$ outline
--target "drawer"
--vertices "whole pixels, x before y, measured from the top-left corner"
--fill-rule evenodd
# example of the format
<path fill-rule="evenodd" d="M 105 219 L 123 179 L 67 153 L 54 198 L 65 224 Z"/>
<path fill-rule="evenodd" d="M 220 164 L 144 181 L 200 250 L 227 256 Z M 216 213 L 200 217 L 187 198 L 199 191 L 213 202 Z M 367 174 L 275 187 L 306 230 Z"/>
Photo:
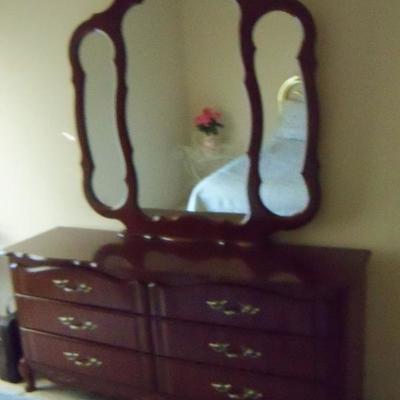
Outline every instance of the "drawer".
<path fill-rule="evenodd" d="M 124 284 L 117 280 L 97 272 L 93 272 L 80 269 L 53 267 L 17 267 L 12 273 L 15 292 L 21 294 L 47 298 L 61 300 L 75 303 L 107 307 L 139 313 L 144 313 L 143 289 L 139 283 Z"/>
<path fill-rule="evenodd" d="M 72 339 L 67 339 L 52 335 L 22 329 L 21 332 L 22 341 L 25 357 L 30 361 L 52 367 L 59 370 L 76 373 L 124 384 L 148 390 L 153 390 L 154 376 L 151 356 L 109 346 L 93 344 Z"/>
<path fill-rule="evenodd" d="M 329 353 L 328 346 L 319 346 L 318 360 L 324 364 L 317 367 L 316 344 L 316 339 L 308 337 L 283 336 L 261 333 L 235 328 L 231 328 L 184 322 L 161 320 L 153 320 L 152 325 L 155 353 L 161 356 L 170 357 L 225 366 L 286 376 L 309 378 L 320 378 L 327 373 L 333 354 Z M 325 352 L 324 356 L 321 352 Z"/>
<path fill-rule="evenodd" d="M 94 400 L 118 399 L 121 400 L 167 400 L 167 397 L 159 397 L 148 390 L 135 387 L 120 383 L 116 384 L 114 382 L 85 375 L 60 370 L 30 361 L 30 365 L 40 376 L 44 376 L 51 381 L 64 386 L 75 387 L 80 391 L 84 390 L 90 392 L 90 397 L 84 396 L 87 398 Z M 48 398 L 54 398 L 54 395 L 50 391 Z M 81 399 L 81 396 L 74 396 L 75 399 Z M 100 397 L 93 394 L 95 394 L 102 396 Z M 25 399 L 28 400 L 29 396 Z"/>
<path fill-rule="evenodd" d="M 325 400 L 329 398 L 323 386 L 315 382 L 281 378 L 238 370 L 233 370 L 210 366 L 204 366 L 180 361 L 157 358 L 157 369 L 160 392 L 183 399 L 200 400 L 244 399 L 251 400 Z"/>
<path fill-rule="evenodd" d="M 260 329 L 272 332 L 288 333 L 306 335 L 324 334 L 329 332 L 329 324 L 325 321 L 315 321 L 317 308 L 313 300 L 301 300 L 287 296 L 259 290 L 254 290 L 237 286 L 203 285 L 192 287 L 163 287 L 151 284 L 150 293 L 151 315 L 162 317 L 248 328 Z M 330 318 L 324 308 L 318 311 L 318 320 Z"/>
<path fill-rule="evenodd" d="M 139 316 L 131 316 L 113 311 L 81 306 L 44 299 L 28 297 L 21 295 L 17 295 L 18 316 L 20 325 L 25 328 L 36 330 L 45 331 L 51 333 L 98 342 L 145 352 L 149 351 L 150 346 L 148 342 L 149 338 L 146 332 L 146 318 Z"/>

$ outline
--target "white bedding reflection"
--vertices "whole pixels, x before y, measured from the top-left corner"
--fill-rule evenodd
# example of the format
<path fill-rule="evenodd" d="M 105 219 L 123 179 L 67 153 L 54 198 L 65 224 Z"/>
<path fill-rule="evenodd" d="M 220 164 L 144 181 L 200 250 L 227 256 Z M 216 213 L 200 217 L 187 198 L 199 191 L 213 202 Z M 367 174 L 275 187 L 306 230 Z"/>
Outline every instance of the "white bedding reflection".
<path fill-rule="evenodd" d="M 302 211 L 307 207 L 309 200 L 308 191 L 301 173 L 303 167 L 306 142 L 302 140 L 288 138 L 280 132 L 269 141 L 261 154 L 260 161 L 260 173 L 262 181 L 260 189 L 260 196 L 262 201 L 271 212 L 280 216 L 292 216 Z M 191 212 L 198 211 L 238 213 L 249 214 L 250 210 L 247 193 L 247 184 L 249 169 L 249 159 L 247 155 L 243 155 L 228 163 L 199 182 L 192 190 L 186 209 Z"/>

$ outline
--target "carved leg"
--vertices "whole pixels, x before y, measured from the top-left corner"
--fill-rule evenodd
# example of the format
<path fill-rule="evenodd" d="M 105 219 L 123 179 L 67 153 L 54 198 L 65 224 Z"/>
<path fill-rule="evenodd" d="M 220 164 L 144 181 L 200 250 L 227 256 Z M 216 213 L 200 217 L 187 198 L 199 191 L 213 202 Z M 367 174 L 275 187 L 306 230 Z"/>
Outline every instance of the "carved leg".
<path fill-rule="evenodd" d="M 22 377 L 26 384 L 25 388 L 26 392 L 31 392 L 35 390 L 36 390 L 35 383 L 34 373 L 26 359 L 22 358 L 19 363 L 19 371 Z"/>

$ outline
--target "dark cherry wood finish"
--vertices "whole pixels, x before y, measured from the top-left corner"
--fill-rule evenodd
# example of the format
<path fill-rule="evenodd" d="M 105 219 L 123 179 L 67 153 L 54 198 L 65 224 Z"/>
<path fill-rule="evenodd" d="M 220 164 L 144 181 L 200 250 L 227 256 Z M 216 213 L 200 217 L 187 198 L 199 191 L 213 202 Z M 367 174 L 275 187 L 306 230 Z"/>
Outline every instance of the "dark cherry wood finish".
<path fill-rule="evenodd" d="M 58 384 L 72 386 L 80 388 L 90 392 L 99 393 L 105 396 L 109 396 L 112 398 L 131 399 L 140 400 L 177 400 L 175 398 L 154 393 L 150 393 L 146 390 L 120 383 L 116 384 L 112 381 L 101 379 L 78 373 L 69 371 L 67 373 L 63 370 L 59 370 L 53 366 L 50 367 L 42 364 L 31 362 L 30 364 L 34 369 Z"/>
<path fill-rule="evenodd" d="M 266 243 L 262 245 L 245 242 L 218 244 L 212 241 L 177 240 L 172 242 L 159 238 L 140 237 L 124 239 L 114 232 L 68 228 L 58 228 L 16 245 L 8 250 L 20 315 L 25 359 L 20 365 L 30 391 L 34 388 L 33 372 L 40 372 L 60 383 L 132 400 L 145 399 L 223 399 L 232 396 L 251 399 L 259 398 L 259 393 L 272 400 L 320 399 L 325 400 L 360 400 L 362 395 L 365 282 L 365 266 L 369 253 L 363 250 L 356 250 Z M 53 281 L 60 277 L 70 279 L 66 291 L 54 287 Z M 72 329 L 60 322 L 59 316 L 73 318 L 72 324 L 79 329 Z M 88 321 L 96 325 L 96 329 L 80 330 Z M 87 293 L 79 293 L 82 283 L 93 288 Z M 65 353 L 79 353 L 75 358 L 67 359 Z M 92 365 L 93 359 L 102 361 L 101 365 Z"/>
<path fill-rule="evenodd" d="M 329 394 L 329 389 L 318 383 L 302 380 L 288 379 L 237 370 L 229 370 L 213 366 L 197 365 L 174 360 L 157 359 L 157 365 L 158 377 L 160 384 L 160 390 L 164 393 L 170 394 L 182 399 L 207 400 L 235 399 L 235 397 L 229 397 L 229 394 L 234 395 L 238 395 L 237 399 L 256 398 L 274 400 L 334 400 Z M 232 388 L 223 393 L 214 387 L 218 384 L 227 384 L 232 385 Z M 246 389 L 254 390 L 255 393 L 254 397 L 245 397 Z"/>
<path fill-rule="evenodd" d="M 315 339 L 292 335 L 280 335 L 242 329 L 232 329 L 222 326 L 172 321 L 163 319 L 153 321 L 152 329 L 156 354 L 167 357 L 222 366 L 230 367 L 290 377 L 311 378 L 321 377 L 321 372 L 326 373 L 327 366 L 318 365 L 315 352 Z M 329 350 L 324 356 L 324 362 L 329 363 Z M 326 341 L 327 346 L 330 341 Z"/>
<path fill-rule="evenodd" d="M 146 321 L 144 317 L 140 316 L 133 316 L 111 310 L 100 310 L 93 308 L 79 306 L 20 295 L 17 295 L 17 299 L 18 315 L 20 324 L 25 327 L 34 330 L 43 330 L 50 333 L 97 342 L 144 352 L 150 352 L 150 347 L 149 338 L 146 332 Z M 86 317 L 82 319 L 82 314 Z"/>
<path fill-rule="evenodd" d="M 308 10 L 298 0 L 236 0 L 241 12 L 241 21 L 238 27 L 242 58 L 245 74 L 245 86 L 247 90 L 252 117 L 251 138 L 248 154 L 250 161 L 250 168 L 248 184 L 248 192 L 251 214 L 237 223 L 237 216 L 221 215 L 214 217 L 194 213 L 153 211 L 155 216 L 138 206 L 138 182 L 136 170 L 133 161 L 133 148 L 127 122 L 127 91 L 134 88 L 128 88 L 126 80 L 127 64 L 126 48 L 122 33 L 122 21 L 127 10 L 133 7 L 140 7 L 144 0 L 115 0 L 107 10 L 94 16 L 80 25 L 74 33 L 70 43 L 70 59 L 73 70 L 73 79 L 76 95 L 76 119 L 82 153 L 82 163 L 84 178 L 84 190 L 88 201 L 94 210 L 105 217 L 121 220 L 126 226 L 129 234 L 169 235 L 175 237 L 209 238 L 227 240 L 237 240 L 245 238 L 255 240 L 277 230 L 296 228 L 310 221 L 318 209 L 320 198 L 320 190 L 318 182 L 317 143 L 318 121 L 318 105 L 315 78 L 316 63 L 314 53 L 316 31 L 313 20 Z M 302 173 L 310 195 L 309 205 L 303 212 L 291 217 L 281 217 L 270 212 L 262 203 L 259 192 L 261 181 L 258 166 L 264 127 L 264 116 L 260 91 L 255 69 L 255 55 L 256 49 L 252 36 L 257 23 L 265 14 L 277 10 L 284 11 L 298 18 L 303 27 L 304 38 L 298 58 L 304 82 L 308 109 L 308 127 L 307 148 L 304 167 Z M 128 189 L 128 195 L 124 204 L 117 209 L 108 207 L 97 198 L 92 187 L 92 179 L 95 167 L 88 139 L 85 103 L 85 83 L 86 77 L 79 58 L 79 49 L 84 38 L 94 30 L 106 33 L 115 49 L 115 63 L 117 82 L 116 105 L 116 115 L 119 140 L 127 173 L 125 179 Z"/>
<path fill-rule="evenodd" d="M 271 332 L 290 333 L 304 335 L 314 335 L 313 310 L 313 301 L 304 301 L 288 298 L 281 294 L 266 293 L 262 290 L 257 290 L 234 286 L 214 285 L 207 284 L 181 288 L 156 286 L 150 288 L 151 314 L 162 317 L 183 320 L 188 320 L 248 328 L 265 330 Z M 225 301 L 225 299 L 234 299 L 223 305 L 211 305 L 209 304 Z M 242 312 L 245 307 L 249 307 L 249 312 Z M 187 299 L 184 303 L 181 299 Z"/>
<path fill-rule="evenodd" d="M 25 358 L 23 358 L 19 361 L 19 365 L 18 368 L 21 376 L 24 380 L 26 382 L 26 386 L 25 388 L 26 392 L 31 392 L 35 390 L 36 390 L 34 373 L 32 368 Z"/>
<path fill-rule="evenodd" d="M 145 389 L 149 392 L 155 392 L 154 381 L 154 375 L 152 358 L 148 355 L 117 348 L 64 338 L 40 332 L 31 331 L 24 328 L 21 331 L 22 337 L 22 341 L 27 359 L 37 363 L 49 366 L 53 366 L 57 369 L 62 370 L 66 373 L 69 371 L 114 382 L 114 384 L 123 383 L 141 389 Z"/>
<path fill-rule="evenodd" d="M 100 274 L 83 271 L 78 278 L 72 269 L 68 268 L 60 268 L 52 266 L 43 266 L 43 268 L 30 270 L 31 269 L 17 270 L 13 275 L 14 285 L 18 293 L 26 295 L 43 297 L 81 304 L 114 308 L 119 310 L 130 311 L 137 313 L 144 313 L 144 306 L 143 289 L 135 282 L 130 283 L 122 286 L 119 281 L 111 279 L 106 279 Z M 104 293 L 109 293 L 110 297 L 104 296 Z"/>

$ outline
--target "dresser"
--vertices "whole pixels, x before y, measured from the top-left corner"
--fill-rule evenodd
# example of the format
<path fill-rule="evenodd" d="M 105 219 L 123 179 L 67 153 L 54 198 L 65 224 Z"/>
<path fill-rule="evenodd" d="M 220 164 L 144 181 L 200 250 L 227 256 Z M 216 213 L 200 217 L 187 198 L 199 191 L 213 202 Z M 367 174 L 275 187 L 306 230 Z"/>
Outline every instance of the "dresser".
<path fill-rule="evenodd" d="M 266 243 L 262 245 L 245 243 L 218 245 L 206 242 L 171 244 L 160 238 L 131 238 L 128 242 L 115 232 L 67 228 L 57 228 L 14 246 L 7 251 L 15 290 L 24 354 L 20 369 L 30 390 L 34 390 L 35 374 L 40 373 L 57 383 L 80 388 L 121 399 L 171 399 L 194 400 L 245 399 L 292 400 L 360 400 L 362 396 L 364 308 L 365 294 L 365 267 L 368 251 Z"/>
<path fill-rule="evenodd" d="M 366 263 L 370 252 L 363 250 L 282 244 L 273 236 L 276 232 L 296 229 L 310 222 L 320 207 L 318 142 L 319 112 L 316 79 L 316 28 L 310 11 L 299 0 L 259 0 L 209 1 L 206 6 L 197 0 L 174 1 L 114 0 L 105 9 L 82 21 L 72 34 L 68 49 L 75 95 L 76 130 L 79 140 L 84 193 L 90 207 L 103 217 L 120 221 L 126 229 L 125 233 L 60 227 L 8 248 L 7 253 L 15 291 L 24 354 L 19 366 L 29 392 L 35 389 L 35 377 L 41 373 L 53 381 L 119 399 L 146 400 L 362 400 Z M 183 161 L 174 155 L 186 143 L 189 120 L 198 128 L 222 127 L 241 155 L 236 161 L 220 160 L 224 165 L 213 173 L 215 157 L 209 154 L 203 179 L 194 186 L 185 178 Z M 178 211 L 174 204 L 188 204 L 191 198 L 197 204 Z M 203 107 L 201 122 L 193 113 Z"/>

